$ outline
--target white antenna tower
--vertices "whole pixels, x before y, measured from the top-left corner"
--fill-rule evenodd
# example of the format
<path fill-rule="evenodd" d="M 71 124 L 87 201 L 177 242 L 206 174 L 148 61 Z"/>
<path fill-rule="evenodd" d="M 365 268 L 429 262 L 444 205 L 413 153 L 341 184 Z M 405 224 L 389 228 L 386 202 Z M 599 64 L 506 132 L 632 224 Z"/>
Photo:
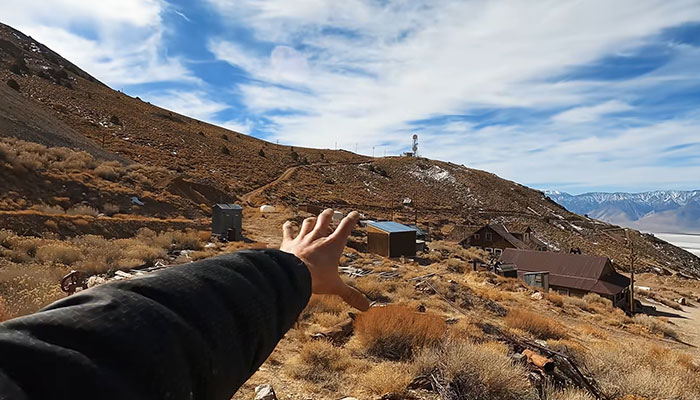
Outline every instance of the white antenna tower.
<path fill-rule="evenodd" d="M 412 138 L 413 139 L 412 150 L 414 156 L 417 156 L 418 148 L 418 135 L 416 134 L 414 134 Z"/>

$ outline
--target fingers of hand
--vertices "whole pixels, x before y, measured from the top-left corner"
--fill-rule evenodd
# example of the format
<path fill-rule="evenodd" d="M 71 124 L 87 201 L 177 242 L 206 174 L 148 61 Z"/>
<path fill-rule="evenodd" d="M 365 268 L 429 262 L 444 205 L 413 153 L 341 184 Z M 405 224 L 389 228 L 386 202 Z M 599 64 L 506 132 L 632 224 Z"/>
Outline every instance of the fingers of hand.
<path fill-rule="evenodd" d="M 364 295 L 356 289 L 351 287 L 344 283 L 343 283 L 338 294 L 347 304 L 361 311 L 366 311 L 370 308 L 370 303 Z"/>
<path fill-rule="evenodd" d="M 326 209 L 319 215 L 316 221 L 316 224 L 311 235 L 312 235 L 312 240 L 327 236 L 330 231 L 330 224 L 332 220 L 333 214 L 333 209 Z"/>
<path fill-rule="evenodd" d="M 293 240 L 293 224 L 291 221 L 287 221 L 283 224 L 282 228 L 283 234 L 283 241 L 286 241 Z"/>
<path fill-rule="evenodd" d="M 302 238 L 309 234 L 312 230 L 314 226 L 316 223 L 316 217 L 310 217 L 305 219 L 304 219 L 299 233 L 297 237 L 298 238 Z"/>
<path fill-rule="evenodd" d="M 333 233 L 329 238 L 329 240 L 334 241 L 339 241 L 345 244 L 353 229 L 357 223 L 359 219 L 359 213 L 353 211 L 343 218 L 339 225 Z"/>

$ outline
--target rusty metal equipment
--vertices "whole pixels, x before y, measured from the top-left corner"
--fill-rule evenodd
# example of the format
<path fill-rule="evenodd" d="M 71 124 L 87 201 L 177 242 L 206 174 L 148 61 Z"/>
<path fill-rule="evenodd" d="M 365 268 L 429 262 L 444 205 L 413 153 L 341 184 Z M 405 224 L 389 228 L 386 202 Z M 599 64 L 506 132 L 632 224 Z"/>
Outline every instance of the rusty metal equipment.
<path fill-rule="evenodd" d="M 60 283 L 62 291 L 67 293 L 72 294 L 76 292 L 78 288 L 83 289 L 87 289 L 87 282 L 84 276 L 78 271 L 73 270 L 62 278 Z"/>
<path fill-rule="evenodd" d="M 553 360 L 543 356 L 529 349 L 525 349 L 522 354 L 527 357 L 527 361 L 532 364 L 542 369 L 546 372 L 551 372 L 554 370 L 555 364 Z"/>

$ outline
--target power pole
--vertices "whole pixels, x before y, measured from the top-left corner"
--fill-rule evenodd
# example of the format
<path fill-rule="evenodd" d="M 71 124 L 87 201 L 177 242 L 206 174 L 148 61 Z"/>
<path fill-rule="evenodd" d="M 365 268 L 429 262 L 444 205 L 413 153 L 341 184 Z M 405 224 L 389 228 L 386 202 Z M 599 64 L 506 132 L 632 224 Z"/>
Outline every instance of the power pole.
<path fill-rule="evenodd" d="M 629 261 L 631 277 L 630 290 L 630 312 L 633 313 L 635 312 L 634 307 L 635 309 L 634 296 L 634 286 L 635 282 L 634 279 L 635 266 L 634 266 L 636 259 L 636 254 L 633 241 L 630 238 L 628 229 L 625 229 L 625 233 L 627 242 L 629 249 Z"/>
<path fill-rule="evenodd" d="M 372 149 L 373 150 L 372 155 L 373 159 L 375 156 L 375 146 L 373 146 Z"/>

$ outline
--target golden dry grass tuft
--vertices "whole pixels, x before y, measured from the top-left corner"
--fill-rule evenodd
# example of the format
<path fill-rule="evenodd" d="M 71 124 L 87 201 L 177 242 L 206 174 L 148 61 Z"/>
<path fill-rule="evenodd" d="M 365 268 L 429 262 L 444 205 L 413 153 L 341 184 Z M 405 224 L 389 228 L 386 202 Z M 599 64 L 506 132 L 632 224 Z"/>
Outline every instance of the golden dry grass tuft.
<path fill-rule="evenodd" d="M 357 316 L 355 324 L 355 331 L 358 339 L 368 354 L 378 357 L 391 360 L 403 360 L 410 359 L 416 350 L 425 346 L 437 343 L 444 335 L 446 331 L 446 324 L 443 318 L 431 313 L 420 313 L 404 306 L 393 305 L 384 307 L 373 307 L 368 311 Z"/>
<path fill-rule="evenodd" d="M 372 395 L 384 395 L 390 393 L 398 394 L 399 395 L 405 392 L 407 387 L 413 378 L 411 372 L 411 365 L 406 363 L 400 362 L 383 361 L 374 364 L 364 373 L 359 378 L 360 386 Z"/>
<path fill-rule="evenodd" d="M 351 366 L 352 362 L 348 351 L 342 348 L 335 346 L 329 342 L 324 340 L 317 340 L 307 342 L 302 346 L 299 355 L 289 360 L 285 367 L 289 375 L 295 378 L 309 382 L 329 390 L 335 390 L 342 382 L 345 376 L 345 371 Z"/>
<path fill-rule="evenodd" d="M 504 320 L 509 327 L 524 330 L 541 339 L 557 339 L 566 338 L 568 335 L 565 327 L 559 323 L 553 320 L 536 313 L 523 309 L 511 309 Z"/>
<path fill-rule="evenodd" d="M 651 399 L 661 399 L 694 400 L 700 398 L 700 366 L 686 353 L 657 346 L 650 346 L 643 342 L 598 342 L 590 348 L 586 355 L 586 364 L 608 395 L 614 398 L 621 398 L 626 395 L 639 396 Z"/>
<path fill-rule="evenodd" d="M 679 339 L 679 336 L 675 329 L 671 326 L 669 322 L 659 318 L 641 314 L 634 316 L 633 321 L 637 324 L 644 326 L 648 332 L 653 334 L 674 339 Z"/>
<path fill-rule="evenodd" d="M 523 366 L 516 364 L 508 357 L 507 352 L 502 343 L 487 342 L 482 344 L 461 340 L 449 340 L 441 346 L 426 348 L 416 356 L 414 367 L 416 375 L 422 375 L 436 373 L 448 381 L 452 390 L 458 394 L 458 398 L 490 400 L 525 400 L 537 398 L 527 379 L 527 372 Z"/>

